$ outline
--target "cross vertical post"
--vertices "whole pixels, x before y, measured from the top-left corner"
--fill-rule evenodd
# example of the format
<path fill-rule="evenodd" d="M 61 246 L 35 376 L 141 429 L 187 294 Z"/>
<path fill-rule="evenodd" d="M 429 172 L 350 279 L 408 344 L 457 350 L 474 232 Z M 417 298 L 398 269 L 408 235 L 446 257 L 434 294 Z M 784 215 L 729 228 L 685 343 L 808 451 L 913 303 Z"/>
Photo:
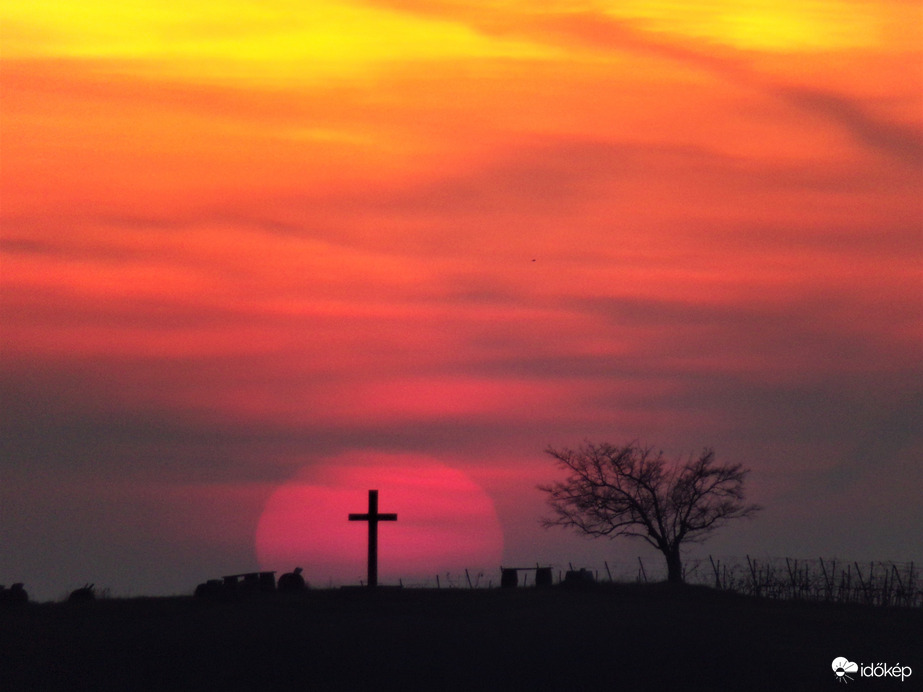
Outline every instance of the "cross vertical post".
<path fill-rule="evenodd" d="M 397 514 L 378 514 L 378 490 L 368 490 L 368 512 L 364 514 L 348 514 L 349 521 L 368 521 L 368 552 L 367 583 L 368 587 L 373 588 L 377 586 L 377 553 L 378 521 L 397 521 Z"/>

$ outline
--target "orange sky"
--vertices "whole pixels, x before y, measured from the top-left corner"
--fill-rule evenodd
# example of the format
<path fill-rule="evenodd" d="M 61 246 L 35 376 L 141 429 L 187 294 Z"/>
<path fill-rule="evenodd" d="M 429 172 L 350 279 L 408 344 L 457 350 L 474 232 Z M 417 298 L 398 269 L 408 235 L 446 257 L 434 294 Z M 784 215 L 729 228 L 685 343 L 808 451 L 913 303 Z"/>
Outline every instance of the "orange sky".
<path fill-rule="evenodd" d="M 493 499 L 504 536 L 504 561 L 555 562 L 638 554 L 642 546 L 580 542 L 536 527 L 543 506 L 534 486 L 555 473 L 544 446 L 641 439 L 679 455 L 711 445 L 722 459 L 751 466 L 752 495 L 768 508 L 757 521 L 723 535 L 714 551 L 904 560 L 923 557 L 918 537 L 901 528 L 923 523 L 916 495 L 921 485 L 921 245 L 923 241 L 923 11 L 915 0 L 680 2 L 249 1 L 187 3 L 36 0 L 0 7 L 0 337 L 4 422 L 0 581 L 39 582 L 49 597 L 86 581 L 149 592 L 190 589 L 198 579 L 255 565 L 253 538 L 265 502 L 286 480 L 349 458 L 423 454 L 464 473 Z"/>

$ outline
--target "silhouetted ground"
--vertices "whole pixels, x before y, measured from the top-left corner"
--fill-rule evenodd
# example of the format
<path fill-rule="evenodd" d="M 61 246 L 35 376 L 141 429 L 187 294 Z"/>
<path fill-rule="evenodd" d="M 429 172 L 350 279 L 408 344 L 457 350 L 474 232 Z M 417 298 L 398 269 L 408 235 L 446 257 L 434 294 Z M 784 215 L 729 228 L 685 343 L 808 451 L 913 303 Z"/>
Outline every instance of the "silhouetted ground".
<path fill-rule="evenodd" d="M 32 604 L 0 611 L 0 690 L 466 690 L 558 690 L 837 690 L 831 663 L 839 655 L 858 662 L 902 663 L 915 669 L 914 681 L 854 679 L 855 689 L 911 689 L 923 679 L 923 611 L 758 600 L 699 587 L 608 585 L 589 590 L 392 590 L 376 592 L 324 590 L 289 596 L 276 594 L 234 603 L 204 602 L 190 598 L 106 599 L 88 603 Z"/>

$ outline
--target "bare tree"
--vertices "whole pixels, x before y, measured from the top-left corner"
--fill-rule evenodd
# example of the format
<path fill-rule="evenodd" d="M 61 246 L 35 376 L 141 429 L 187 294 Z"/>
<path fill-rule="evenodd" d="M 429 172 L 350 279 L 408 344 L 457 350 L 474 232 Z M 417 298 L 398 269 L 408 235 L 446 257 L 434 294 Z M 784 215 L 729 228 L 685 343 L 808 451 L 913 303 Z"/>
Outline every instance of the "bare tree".
<path fill-rule="evenodd" d="M 557 465 L 569 474 L 564 481 L 538 487 L 545 493 L 554 516 L 541 520 L 544 527 L 558 526 L 571 527 L 589 536 L 625 536 L 643 539 L 662 553 L 667 563 L 669 583 L 683 583 L 683 576 L 680 549 L 684 544 L 703 541 L 714 531 L 731 520 L 750 516 L 762 508 L 744 502 L 743 484 L 748 471 L 739 464 L 717 466 L 713 450 L 706 448 L 697 459 L 691 456 L 687 462 L 668 464 L 661 453 L 632 443 L 622 446 L 586 443 L 577 450 L 548 448 L 546 452 L 557 460 Z"/>

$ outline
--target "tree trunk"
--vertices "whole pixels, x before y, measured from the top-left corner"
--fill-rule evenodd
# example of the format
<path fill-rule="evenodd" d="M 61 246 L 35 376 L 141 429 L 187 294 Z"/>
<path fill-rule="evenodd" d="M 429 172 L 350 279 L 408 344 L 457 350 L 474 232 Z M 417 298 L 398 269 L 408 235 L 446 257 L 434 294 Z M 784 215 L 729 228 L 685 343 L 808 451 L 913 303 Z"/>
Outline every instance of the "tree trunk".
<path fill-rule="evenodd" d="M 667 560 L 668 573 L 668 582 L 672 584 L 680 584 L 684 583 L 682 566 L 679 548 L 678 546 L 672 546 L 663 552 Z"/>

